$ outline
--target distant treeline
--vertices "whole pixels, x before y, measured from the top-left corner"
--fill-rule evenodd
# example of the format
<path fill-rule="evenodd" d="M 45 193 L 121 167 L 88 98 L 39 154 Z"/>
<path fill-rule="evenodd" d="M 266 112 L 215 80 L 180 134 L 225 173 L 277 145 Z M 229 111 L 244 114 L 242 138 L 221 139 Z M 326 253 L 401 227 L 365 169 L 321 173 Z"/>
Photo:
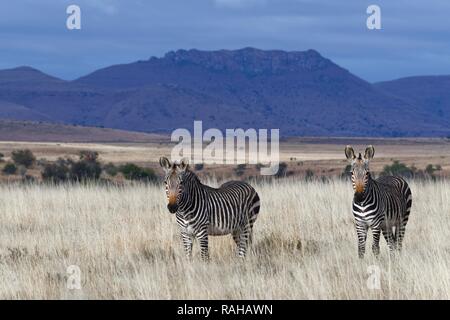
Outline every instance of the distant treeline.
<path fill-rule="evenodd" d="M 442 169 L 441 165 L 437 165 L 429 164 L 423 170 L 418 168 L 414 166 L 407 166 L 406 164 L 402 163 L 397 160 L 393 160 L 392 164 L 388 165 L 385 165 L 383 169 L 380 173 L 381 176 L 389 175 L 393 175 L 400 176 L 405 178 L 414 179 L 430 179 L 435 180 L 437 179 L 436 172 L 441 171 Z M 343 172 L 343 176 L 350 176 L 351 165 L 347 165 Z"/>
<path fill-rule="evenodd" d="M 24 180 L 37 180 L 36 169 L 42 181 L 57 182 L 69 182 L 96 181 L 100 180 L 107 181 L 117 181 L 119 175 L 126 180 L 134 181 L 153 182 L 158 181 L 158 176 L 152 168 L 143 167 L 133 163 L 128 163 L 117 165 L 110 163 L 104 164 L 100 162 L 96 151 L 81 151 L 77 160 L 69 158 L 60 158 L 52 162 L 45 159 L 37 159 L 29 149 L 15 150 L 11 153 L 11 161 L 5 162 L 4 155 L 0 152 L 0 162 L 4 163 L 2 170 L 3 175 L 18 175 Z M 428 164 L 424 169 L 419 169 L 414 166 L 409 166 L 394 159 L 392 164 L 385 166 L 379 175 L 396 175 L 411 179 L 428 179 L 435 180 L 439 177 L 435 174 L 443 169 L 439 165 Z M 302 176 L 306 181 L 319 180 L 325 181 L 333 177 L 317 174 L 311 167 L 299 172 L 294 169 L 304 166 L 304 162 L 292 162 L 297 159 L 292 158 L 289 163 L 281 162 L 274 178 L 283 178 L 297 175 Z M 261 164 L 254 165 L 252 170 L 248 170 L 251 166 L 244 164 L 238 164 L 230 173 L 243 179 L 266 179 L 271 177 L 262 177 L 257 174 L 261 168 Z M 341 174 L 337 173 L 339 178 L 350 178 L 351 165 L 346 165 Z M 205 175 L 209 173 L 202 164 L 194 164 L 193 169 L 198 172 L 205 171 Z M 33 170 L 34 176 L 28 173 Z"/>

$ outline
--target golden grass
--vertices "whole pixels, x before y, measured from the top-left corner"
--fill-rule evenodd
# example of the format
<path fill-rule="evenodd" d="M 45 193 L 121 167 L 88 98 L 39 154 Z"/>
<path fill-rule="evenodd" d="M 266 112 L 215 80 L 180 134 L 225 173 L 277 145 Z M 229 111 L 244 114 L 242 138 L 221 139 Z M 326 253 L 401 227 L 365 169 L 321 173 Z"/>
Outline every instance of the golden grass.
<path fill-rule="evenodd" d="M 382 254 L 378 260 L 373 257 L 368 243 L 366 258 L 362 260 L 357 259 L 356 238 L 351 211 L 351 187 L 349 183 L 336 180 L 329 183 L 280 180 L 271 183 L 260 182 L 254 185 L 262 199 L 261 214 L 256 222 L 252 251 L 244 262 L 235 257 L 235 248 L 230 236 L 210 238 L 211 262 L 205 264 L 200 260 L 198 244 L 194 245 L 194 261 L 185 260 L 174 216 L 167 212 L 162 186 L 133 185 L 125 187 L 80 186 L 0 185 L 0 298 L 13 299 L 35 298 L 42 299 L 275 299 L 450 299 L 450 182 L 411 183 L 414 198 L 411 216 L 407 227 L 403 253 L 390 262 L 385 241 L 381 243 Z M 81 270 L 82 290 L 69 290 L 66 283 L 68 276 L 66 270 L 69 265 L 77 265 Z M 381 269 L 381 289 L 375 290 L 367 288 L 368 268 L 373 264 Z"/>

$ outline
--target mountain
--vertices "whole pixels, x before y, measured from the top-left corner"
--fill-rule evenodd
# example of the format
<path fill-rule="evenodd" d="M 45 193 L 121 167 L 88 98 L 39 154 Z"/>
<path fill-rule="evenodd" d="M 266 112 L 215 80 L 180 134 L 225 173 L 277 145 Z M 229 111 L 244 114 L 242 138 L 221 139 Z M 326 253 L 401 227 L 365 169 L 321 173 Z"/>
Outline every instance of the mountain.
<path fill-rule="evenodd" d="M 38 120 L 42 117 L 47 121 L 149 132 L 170 132 L 177 128 L 192 129 L 194 120 L 203 120 L 203 128 L 279 128 L 282 136 L 446 136 L 450 134 L 450 118 L 442 117 L 440 113 L 429 106 L 429 100 L 422 102 L 390 89 L 388 85 L 368 83 L 313 50 L 298 52 L 246 48 L 238 50 L 222 50 L 214 51 L 184 50 L 172 51 L 160 58 L 152 57 L 147 60 L 104 68 L 73 81 L 66 81 L 51 77 L 31 68 L 23 67 L 0 71 L 0 117 L 12 119 L 19 117 L 23 120 Z M 448 107 L 447 99 L 441 102 Z M 24 117 L 28 112 L 29 118 Z"/>
<path fill-rule="evenodd" d="M 0 70 L 0 86 L 17 87 L 25 87 L 23 86 L 32 87 L 41 87 L 54 84 L 60 84 L 66 82 L 62 80 L 48 75 L 36 69 L 27 66 L 24 66 L 11 69 Z"/>
<path fill-rule="evenodd" d="M 418 76 L 416 77 L 409 77 L 396 80 L 376 83 L 375 86 L 380 89 L 419 107 L 424 112 L 425 112 L 431 116 L 435 116 L 450 120 L 450 76 Z"/>

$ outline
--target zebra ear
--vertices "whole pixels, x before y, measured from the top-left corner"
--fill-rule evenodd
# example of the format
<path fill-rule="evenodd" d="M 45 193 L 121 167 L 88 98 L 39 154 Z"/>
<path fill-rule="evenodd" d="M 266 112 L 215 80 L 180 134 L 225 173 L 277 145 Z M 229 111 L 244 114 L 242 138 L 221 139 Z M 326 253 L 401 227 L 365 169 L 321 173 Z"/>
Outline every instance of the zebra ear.
<path fill-rule="evenodd" d="M 345 149 L 345 154 L 347 159 L 351 161 L 352 160 L 356 158 L 354 151 L 354 150 L 351 146 L 347 145 Z"/>
<path fill-rule="evenodd" d="M 184 159 L 181 159 L 179 166 L 182 171 L 183 169 L 183 171 L 189 168 L 189 160 L 186 158 L 182 158 Z"/>
<path fill-rule="evenodd" d="M 160 166 L 165 169 L 167 170 L 171 168 L 171 164 L 169 160 L 165 157 L 161 157 L 159 160 Z"/>
<path fill-rule="evenodd" d="M 367 147 L 365 151 L 364 158 L 368 160 L 369 160 L 373 159 L 375 151 L 373 146 L 371 145 L 367 146 Z"/>

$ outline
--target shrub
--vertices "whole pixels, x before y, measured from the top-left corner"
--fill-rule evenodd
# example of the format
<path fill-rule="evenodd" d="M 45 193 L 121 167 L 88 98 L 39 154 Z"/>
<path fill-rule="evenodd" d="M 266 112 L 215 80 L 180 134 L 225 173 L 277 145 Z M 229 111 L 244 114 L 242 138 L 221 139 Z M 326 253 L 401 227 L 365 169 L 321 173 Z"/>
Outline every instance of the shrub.
<path fill-rule="evenodd" d="M 80 151 L 80 152 L 79 156 L 81 161 L 93 162 L 97 162 L 98 158 L 98 152 L 94 151 L 88 151 L 84 150 L 86 151 Z"/>
<path fill-rule="evenodd" d="M 4 167 L 2 171 L 4 173 L 8 175 L 11 175 L 16 173 L 17 171 L 17 166 L 13 163 L 7 163 Z"/>
<path fill-rule="evenodd" d="M 204 164 L 202 163 L 196 163 L 194 167 L 196 171 L 200 171 L 203 170 L 204 166 Z"/>
<path fill-rule="evenodd" d="M 392 165 L 386 165 L 381 173 L 381 175 L 396 175 L 406 177 L 413 177 L 414 175 L 414 171 L 403 163 L 401 163 L 397 160 L 395 160 Z"/>
<path fill-rule="evenodd" d="M 69 167 L 68 167 L 64 161 L 58 161 L 58 162 L 51 164 L 46 164 L 42 173 L 42 177 L 44 181 L 62 182 L 68 180 Z"/>
<path fill-rule="evenodd" d="M 274 175 L 277 177 L 285 177 L 287 172 L 288 165 L 284 162 L 280 162 L 282 163 L 279 163 L 279 167 L 277 173 Z"/>
<path fill-rule="evenodd" d="M 54 163 L 45 163 L 44 168 L 41 174 L 44 181 L 48 181 L 61 182 L 69 180 L 79 181 L 90 180 L 96 180 L 100 177 L 102 170 L 100 163 L 97 160 L 97 152 L 91 152 L 87 153 L 81 152 L 79 161 L 74 161 L 70 159 L 64 159 L 60 158 Z"/>
<path fill-rule="evenodd" d="M 439 171 L 443 168 L 439 165 L 435 166 L 431 164 L 428 164 L 425 169 L 425 172 L 431 176 L 434 176 L 435 171 Z"/>
<path fill-rule="evenodd" d="M 314 177 L 315 174 L 313 173 L 315 172 L 310 169 L 307 169 L 305 173 L 305 180 L 308 181 L 312 181 Z"/>
<path fill-rule="evenodd" d="M 121 166 L 119 170 L 123 174 L 126 179 L 130 180 L 149 181 L 153 181 L 157 180 L 157 177 L 153 170 L 149 168 L 143 168 L 135 164 L 131 163 L 127 163 L 127 164 Z"/>
<path fill-rule="evenodd" d="M 242 176 L 245 172 L 246 168 L 246 164 L 238 164 L 235 169 L 236 170 L 234 170 L 237 176 Z"/>
<path fill-rule="evenodd" d="M 424 171 L 419 170 L 417 176 L 421 178 L 431 178 L 432 180 L 436 180 L 435 172 L 438 171 L 442 170 L 442 169 L 441 165 L 437 165 L 435 166 L 431 164 L 428 164 L 425 169 Z"/>
<path fill-rule="evenodd" d="M 16 150 L 12 152 L 12 159 L 16 165 L 22 165 L 28 168 L 32 166 L 36 160 L 33 154 L 29 149 L 24 149 L 26 150 Z"/>
<path fill-rule="evenodd" d="M 115 176 L 116 176 L 119 171 L 119 168 L 112 163 L 111 162 L 105 165 L 104 164 L 103 170 L 109 175 L 114 177 Z"/>
<path fill-rule="evenodd" d="M 80 181 L 89 180 L 96 180 L 100 177 L 102 170 L 101 165 L 98 160 L 98 152 L 92 151 L 81 151 L 79 157 L 80 161 L 75 161 L 67 160 L 70 166 L 69 175 L 72 180 Z"/>
<path fill-rule="evenodd" d="M 102 170 L 100 164 L 96 161 L 94 162 L 81 160 L 77 162 L 73 162 L 70 168 L 70 177 L 74 180 L 80 181 L 85 180 L 95 180 L 99 178 Z"/>

